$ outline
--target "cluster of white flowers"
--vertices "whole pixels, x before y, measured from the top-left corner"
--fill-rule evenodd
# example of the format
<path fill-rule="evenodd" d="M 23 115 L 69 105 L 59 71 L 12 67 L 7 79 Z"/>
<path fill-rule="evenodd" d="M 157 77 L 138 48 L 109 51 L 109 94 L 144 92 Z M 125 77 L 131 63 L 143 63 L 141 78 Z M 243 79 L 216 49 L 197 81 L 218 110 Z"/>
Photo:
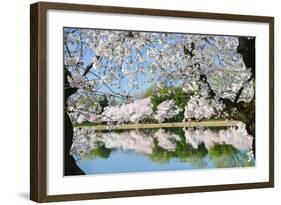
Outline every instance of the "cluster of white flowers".
<path fill-rule="evenodd" d="M 174 117 L 178 114 L 179 114 L 180 110 L 178 106 L 176 105 L 175 101 L 171 100 L 168 100 L 164 101 L 157 106 L 157 111 L 155 115 L 154 114 L 155 119 L 159 121 L 159 122 L 163 122 L 167 119 L 170 119 Z"/>
<path fill-rule="evenodd" d="M 68 75 L 67 78 L 68 81 L 70 86 L 72 87 L 90 91 L 97 88 L 99 85 L 99 81 L 97 79 L 87 80 L 85 78 L 80 72 L 81 71 L 73 71 L 71 74 L 71 76 Z"/>
<path fill-rule="evenodd" d="M 78 72 L 72 72 L 72 75 L 71 76 L 67 76 L 69 83 L 71 87 L 82 88 L 84 87 L 85 81 L 84 77 Z"/>
<path fill-rule="evenodd" d="M 121 124 L 124 123 L 137 123 L 141 122 L 145 120 L 156 120 L 159 122 L 163 122 L 172 118 L 179 114 L 181 110 L 176 104 L 174 100 L 168 100 L 164 101 L 158 105 L 156 113 L 153 112 L 152 105 L 151 101 L 149 97 L 143 99 L 135 100 L 134 102 L 126 104 L 112 106 L 108 106 L 104 108 L 103 112 L 101 112 L 102 109 L 96 98 L 93 99 L 88 96 L 84 96 L 80 94 L 75 94 L 69 99 L 68 104 L 68 110 L 71 111 L 69 114 L 72 121 L 77 123 L 88 122 L 98 123 L 103 122 L 107 122 L 108 124 L 115 123 Z M 184 114 L 185 119 L 192 119 L 192 118 L 200 120 L 203 119 L 209 119 L 214 116 L 219 117 L 224 107 L 224 105 L 218 101 L 197 96 L 192 96 L 185 107 Z"/>
<path fill-rule="evenodd" d="M 102 108 L 99 103 L 100 100 L 98 96 L 90 95 L 82 89 L 79 89 L 76 93 L 69 97 L 67 103 L 67 110 L 70 118 L 73 123 L 79 123 L 79 124 L 83 122 L 99 122 L 100 118 L 99 120 L 98 114 L 100 114 L 102 110 Z"/>
<path fill-rule="evenodd" d="M 114 123 L 112 122 L 124 123 L 129 122 L 136 123 L 146 119 L 150 119 L 153 117 L 153 113 L 152 106 L 150 100 L 150 98 L 145 98 L 143 99 L 136 100 L 132 103 L 127 104 L 123 104 L 120 106 L 109 106 L 104 108 L 104 112 L 100 115 L 101 120 L 105 122 L 109 122 Z"/>
<path fill-rule="evenodd" d="M 79 61 L 80 61 L 79 56 L 72 57 L 66 56 L 64 60 L 64 64 L 68 66 L 76 66 Z"/>
<path fill-rule="evenodd" d="M 192 96 L 186 106 L 185 109 L 184 113 L 185 119 L 189 119 L 193 118 L 201 120 L 202 119 L 209 119 L 215 115 L 216 114 L 220 114 L 220 110 L 221 112 L 224 107 L 223 104 L 213 99 L 210 99 L 198 96 Z"/>

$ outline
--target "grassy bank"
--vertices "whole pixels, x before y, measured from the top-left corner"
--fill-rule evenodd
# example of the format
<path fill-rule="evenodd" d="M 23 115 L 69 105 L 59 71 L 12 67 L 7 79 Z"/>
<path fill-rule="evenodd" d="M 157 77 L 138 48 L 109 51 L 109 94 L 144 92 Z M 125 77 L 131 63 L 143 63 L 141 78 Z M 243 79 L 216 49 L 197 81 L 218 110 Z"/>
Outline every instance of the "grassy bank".
<path fill-rule="evenodd" d="M 141 123 L 133 124 L 113 125 L 107 126 L 109 125 L 96 125 L 95 128 L 97 130 L 103 130 L 114 129 L 118 130 L 129 129 L 136 129 L 155 128 L 163 128 L 182 127 L 224 127 L 235 126 L 238 122 L 239 121 L 229 120 L 210 120 L 206 121 L 195 122 L 195 121 L 188 122 L 160 123 L 147 123 L 145 124 Z M 94 123 L 93 125 L 89 124 L 83 125 L 84 124 L 80 125 L 75 125 L 75 127 L 87 127 L 94 126 Z"/>

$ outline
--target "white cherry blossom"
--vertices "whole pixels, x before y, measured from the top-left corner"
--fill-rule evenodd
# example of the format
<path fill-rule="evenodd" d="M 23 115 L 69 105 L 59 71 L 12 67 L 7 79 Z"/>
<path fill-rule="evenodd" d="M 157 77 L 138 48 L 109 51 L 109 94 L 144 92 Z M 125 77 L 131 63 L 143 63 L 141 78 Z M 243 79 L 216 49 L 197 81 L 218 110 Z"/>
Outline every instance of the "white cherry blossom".
<path fill-rule="evenodd" d="M 154 114 L 155 119 L 159 121 L 159 122 L 163 122 L 167 119 L 170 119 L 176 116 L 180 111 L 180 110 L 173 100 L 166 100 L 168 101 L 164 101 L 157 106 L 157 111 L 155 115 Z"/>

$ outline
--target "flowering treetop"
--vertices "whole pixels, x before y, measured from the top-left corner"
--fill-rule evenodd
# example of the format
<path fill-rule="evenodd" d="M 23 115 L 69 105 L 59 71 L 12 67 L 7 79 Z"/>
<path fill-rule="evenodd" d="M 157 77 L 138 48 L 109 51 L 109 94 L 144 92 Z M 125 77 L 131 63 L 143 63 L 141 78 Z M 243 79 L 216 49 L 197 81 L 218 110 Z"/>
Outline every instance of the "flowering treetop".
<path fill-rule="evenodd" d="M 137 95 L 141 93 L 150 86 L 156 85 L 156 91 L 163 88 L 177 86 L 194 97 L 186 106 L 186 117 L 203 118 L 210 118 L 215 112 L 214 106 L 223 107 L 221 100 L 226 99 L 234 103 L 243 102 L 250 102 L 254 97 L 254 75 L 251 68 L 246 67 L 242 56 L 237 50 L 240 38 L 231 36 L 224 36 L 189 34 L 128 31 L 105 30 L 97 29 L 86 29 L 64 28 L 64 59 L 65 68 L 72 74 L 67 76 L 70 86 L 80 89 L 68 101 L 69 106 L 74 112 L 82 114 L 85 110 L 97 115 L 104 111 L 100 103 L 105 96 L 108 101 L 106 106 L 114 106 L 118 104 L 131 103 L 135 100 Z M 193 112 L 195 108 L 200 110 L 195 113 L 187 113 L 188 109 Z M 143 117 L 134 115 L 136 122 Z M 165 103 L 159 107 L 160 111 L 164 107 Z M 159 110 L 156 116 L 160 116 Z M 166 118 L 162 117 L 159 121 Z"/>

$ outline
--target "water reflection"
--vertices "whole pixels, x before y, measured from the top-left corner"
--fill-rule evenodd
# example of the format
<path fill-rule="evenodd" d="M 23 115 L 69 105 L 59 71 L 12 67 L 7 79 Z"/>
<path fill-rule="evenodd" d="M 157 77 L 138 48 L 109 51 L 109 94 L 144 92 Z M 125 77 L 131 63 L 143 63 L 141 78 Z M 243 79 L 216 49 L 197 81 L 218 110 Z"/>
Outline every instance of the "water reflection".
<path fill-rule="evenodd" d="M 114 173 L 127 172 L 159 171 L 170 170 L 180 170 L 202 168 L 218 168 L 254 166 L 255 162 L 252 152 L 253 146 L 253 137 L 248 134 L 244 126 L 240 126 L 221 129 L 208 129 L 200 128 L 194 129 L 178 128 L 125 130 L 121 131 L 97 131 L 92 127 L 74 128 L 74 135 L 73 142 L 70 153 L 76 160 L 79 167 L 87 174 Z"/>

